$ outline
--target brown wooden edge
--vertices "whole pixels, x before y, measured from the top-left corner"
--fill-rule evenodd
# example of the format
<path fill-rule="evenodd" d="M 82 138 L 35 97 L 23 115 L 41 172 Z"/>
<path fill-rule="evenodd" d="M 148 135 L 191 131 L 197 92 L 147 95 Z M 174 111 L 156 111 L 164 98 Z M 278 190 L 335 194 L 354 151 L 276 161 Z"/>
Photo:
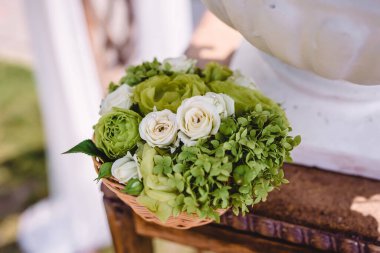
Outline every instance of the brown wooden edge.
<path fill-rule="evenodd" d="M 126 205 L 118 199 L 114 193 L 113 193 L 102 184 L 102 190 L 104 194 L 103 200 L 112 237 L 115 252 L 120 253 L 152 253 L 153 251 L 152 241 L 149 237 L 145 237 L 137 234 L 134 221 L 134 214 L 131 208 Z"/>
<path fill-rule="evenodd" d="M 320 252 L 320 251 L 296 245 L 288 244 L 274 240 L 269 240 L 261 236 L 244 233 L 240 233 L 231 229 L 213 224 L 195 228 L 188 230 L 178 230 L 170 228 L 163 228 L 160 226 L 152 223 L 146 222 L 139 217 L 135 215 L 135 225 L 137 233 L 144 236 L 154 237 L 172 241 L 178 243 L 195 247 L 204 250 L 210 250 L 219 253 L 228 253 L 232 252 L 247 253 L 261 252 L 270 253 L 291 253 L 306 252 L 304 253 Z"/>
<path fill-rule="evenodd" d="M 272 219 L 250 213 L 243 217 L 241 216 L 236 217 L 230 211 L 221 217 L 221 224 L 238 230 L 247 232 L 247 231 L 256 233 L 263 236 L 270 238 L 283 240 L 292 243 L 306 246 L 325 251 L 338 252 L 363 253 L 380 253 L 380 245 L 377 245 L 372 242 L 367 241 L 337 233 L 331 233 L 303 226 Z"/>

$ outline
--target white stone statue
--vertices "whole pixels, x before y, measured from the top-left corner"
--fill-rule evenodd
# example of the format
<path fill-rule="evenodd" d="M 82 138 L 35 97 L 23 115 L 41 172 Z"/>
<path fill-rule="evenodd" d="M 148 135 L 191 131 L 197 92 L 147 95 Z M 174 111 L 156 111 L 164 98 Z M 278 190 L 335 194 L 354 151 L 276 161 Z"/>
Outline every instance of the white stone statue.
<path fill-rule="evenodd" d="M 380 2 L 376 0 L 366 0 L 362 1 L 342 0 L 331 1 L 325 0 L 203 0 L 207 7 L 226 24 L 238 30 L 253 47 L 245 42 L 236 53 L 231 63 L 233 68 L 241 68 L 242 72 L 251 76 L 264 93 L 283 105 L 293 126 L 294 132 L 303 136 L 303 143 L 294 153 L 295 162 L 341 172 L 372 177 L 380 179 L 380 13 Z"/>

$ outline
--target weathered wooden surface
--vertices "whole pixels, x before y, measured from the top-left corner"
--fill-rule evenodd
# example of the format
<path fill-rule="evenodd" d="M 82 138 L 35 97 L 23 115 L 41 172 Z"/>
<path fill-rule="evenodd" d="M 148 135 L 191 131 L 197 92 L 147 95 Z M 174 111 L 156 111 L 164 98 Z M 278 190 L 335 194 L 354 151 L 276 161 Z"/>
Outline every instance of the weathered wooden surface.
<path fill-rule="evenodd" d="M 380 193 L 380 181 L 373 180 L 360 177 L 350 176 L 303 166 L 289 165 L 285 165 L 285 175 L 289 179 L 290 183 L 281 187 L 279 191 L 274 191 L 269 197 L 267 202 L 255 206 L 253 212 L 257 215 L 284 221 L 294 224 L 300 224 L 309 227 L 328 231 L 341 234 L 350 237 L 379 243 L 378 239 L 380 236 L 378 229 L 380 225 L 380 220 L 376 220 L 375 216 L 366 216 L 365 214 L 352 210 L 353 203 L 357 197 L 362 197 L 369 198 Z M 378 209 L 380 209 L 380 202 L 378 202 Z"/>

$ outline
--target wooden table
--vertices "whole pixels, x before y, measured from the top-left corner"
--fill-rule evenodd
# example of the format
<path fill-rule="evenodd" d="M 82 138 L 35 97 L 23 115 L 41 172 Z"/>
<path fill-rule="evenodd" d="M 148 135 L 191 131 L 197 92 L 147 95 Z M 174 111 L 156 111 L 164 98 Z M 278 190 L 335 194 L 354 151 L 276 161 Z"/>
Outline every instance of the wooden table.
<path fill-rule="evenodd" d="M 235 217 L 229 212 L 222 217 L 220 224 L 212 224 L 188 230 L 178 230 L 164 227 L 146 222 L 133 213 L 129 207 L 122 202 L 105 187 L 101 187 L 104 193 L 104 202 L 110 226 L 116 252 L 121 253 L 152 252 L 151 238 L 156 237 L 191 246 L 216 252 L 318 252 L 322 251 L 364 253 L 380 253 L 380 245 L 378 227 L 380 223 L 370 216 L 365 216 L 350 209 L 354 198 L 358 196 L 369 197 L 380 192 L 380 182 L 363 178 L 339 174 L 308 167 L 292 165 L 285 165 L 286 176 L 291 183 L 282 187 L 280 191 L 275 192 L 270 195 L 267 202 L 255 206 L 251 213 L 243 217 Z"/>
<path fill-rule="evenodd" d="M 137 216 L 111 192 L 103 186 L 104 202 L 116 252 L 121 253 L 152 252 L 151 238 L 156 237 L 191 246 L 216 252 L 237 252 L 241 253 L 250 252 L 316 252 L 325 251 L 355 253 L 380 253 L 380 217 L 366 216 L 372 210 L 363 210 L 362 213 L 352 210 L 356 200 L 365 201 L 377 195 L 379 200 L 371 202 L 370 208 L 380 210 L 380 182 L 364 178 L 339 174 L 308 167 L 286 164 L 285 173 L 290 182 L 279 190 L 271 193 L 267 202 L 254 206 L 250 213 L 244 217 L 234 217 L 231 212 L 227 212 L 222 218 L 220 224 L 211 224 L 201 227 L 188 230 L 176 230 L 146 222 Z M 187 55 L 200 59 L 200 65 L 211 59 L 227 64 L 235 49 L 239 44 L 240 36 L 222 24 L 207 13 L 194 34 L 191 45 L 187 51 Z"/>

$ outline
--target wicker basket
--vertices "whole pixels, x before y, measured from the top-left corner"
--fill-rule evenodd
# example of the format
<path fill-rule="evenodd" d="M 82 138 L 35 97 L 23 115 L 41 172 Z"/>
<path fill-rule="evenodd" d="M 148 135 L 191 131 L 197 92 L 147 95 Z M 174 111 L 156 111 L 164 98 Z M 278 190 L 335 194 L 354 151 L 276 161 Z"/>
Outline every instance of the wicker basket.
<path fill-rule="evenodd" d="M 178 229 L 188 229 L 194 227 L 205 225 L 212 222 L 212 219 L 202 219 L 194 215 L 190 215 L 184 212 L 180 214 L 176 217 L 170 216 L 168 220 L 164 223 L 159 220 L 156 216 L 145 207 L 141 205 L 136 201 L 136 197 L 121 192 L 124 186 L 111 177 L 112 178 L 107 179 L 103 178 L 102 182 L 124 202 L 128 205 L 133 209 L 135 213 L 145 220 L 151 222 L 167 227 L 170 227 Z M 94 166 L 98 174 L 101 164 L 94 156 L 93 158 Z M 221 215 L 225 213 L 228 209 L 221 209 L 216 211 Z"/>

